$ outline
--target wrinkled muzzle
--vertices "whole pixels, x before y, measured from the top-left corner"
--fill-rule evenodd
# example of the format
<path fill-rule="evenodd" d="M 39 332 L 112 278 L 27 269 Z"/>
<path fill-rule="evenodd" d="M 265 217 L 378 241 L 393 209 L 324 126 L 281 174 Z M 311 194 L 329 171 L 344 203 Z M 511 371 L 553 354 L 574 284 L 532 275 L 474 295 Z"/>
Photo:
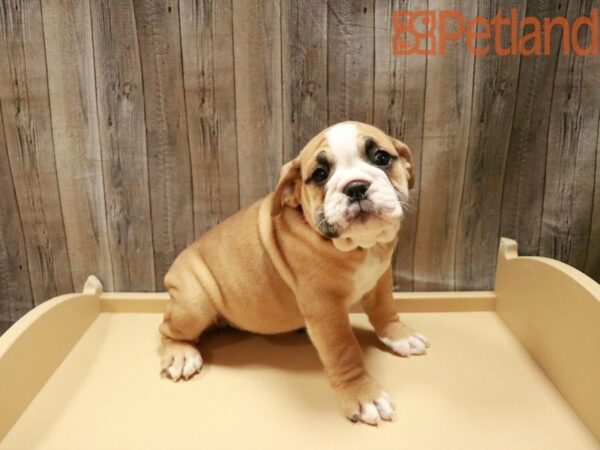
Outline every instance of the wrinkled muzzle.
<path fill-rule="evenodd" d="M 339 187 L 327 189 L 323 205 L 317 212 L 316 223 L 319 230 L 325 237 L 336 238 L 342 236 L 360 234 L 363 238 L 374 237 L 381 233 L 386 224 L 392 225 L 402 219 L 404 214 L 403 206 L 408 198 L 408 194 L 399 191 L 386 179 L 375 178 L 369 181 L 363 180 L 352 180 Z"/>

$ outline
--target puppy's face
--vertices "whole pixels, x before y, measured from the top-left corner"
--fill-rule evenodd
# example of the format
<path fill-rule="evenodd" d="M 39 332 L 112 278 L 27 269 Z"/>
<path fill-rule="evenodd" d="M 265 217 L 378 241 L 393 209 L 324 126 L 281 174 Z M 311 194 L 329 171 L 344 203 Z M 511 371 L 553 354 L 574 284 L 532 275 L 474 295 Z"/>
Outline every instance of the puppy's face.
<path fill-rule="evenodd" d="M 377 128 L 357 122 L 343 122 L 321 132 L 308 143 L 297 158 L 283 167 L 274 202 L 274 214 L 278 213 L 280 205 L 301 206 L 307 221 L 317 232 L 329 239 L 341 250 L 348 250 L 358 247 L 368 248 L 378 242 L 388 242 L 394 239 L 404 213 L 403 206 L 408 200 L 408 191 L 414 181 L 410 151 L 403 143 L 388 136 Z"/>

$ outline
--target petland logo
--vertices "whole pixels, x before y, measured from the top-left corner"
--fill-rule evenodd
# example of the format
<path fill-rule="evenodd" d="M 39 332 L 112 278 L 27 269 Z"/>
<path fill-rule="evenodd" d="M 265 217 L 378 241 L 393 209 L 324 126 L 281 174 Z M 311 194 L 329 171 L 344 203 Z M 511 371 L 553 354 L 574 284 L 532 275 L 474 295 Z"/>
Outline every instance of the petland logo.
<path fill-rule="evenodd" d="M 444 55 L 448 43 L 452 41 L 464 40 L 468 51 L 476 56 L 484 56 L 491 51 L 498 55 L 549 55 L 551 51 L 551 32 L 555 27 L 562 30 L 562 53 L 568 55 L 572 51 L 579 56 L 598 55 L 598 8 L 591 9 L 590 17 L 579 17 L 571 23 L 564 17 L 547 18 L 525 17 L 520 20 L 517 9 L 513 8 L 508 16 L 504 16 L 501 9 L 491 20 L 481 15 L 466 21 L 463 14 L 455 10 L 444 10 L 438 11 L 424 10 L 414 11 L 396 10 L 393 14 L 394 37 L 393 48 L 393 55 Z M 590 39 L 586 44 L 582 44 L 579 38 L 590 32 Z M 503 45 L 503 36 L 509 36 L 509 46 Z"/>

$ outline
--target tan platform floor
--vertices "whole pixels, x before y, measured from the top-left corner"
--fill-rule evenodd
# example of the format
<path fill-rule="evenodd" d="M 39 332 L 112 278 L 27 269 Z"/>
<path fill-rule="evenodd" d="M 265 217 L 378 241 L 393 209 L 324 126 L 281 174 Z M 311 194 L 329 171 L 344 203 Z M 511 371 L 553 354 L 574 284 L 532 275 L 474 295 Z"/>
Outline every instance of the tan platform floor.
<path fill-rule="evenodd" d="M 7 435 L 1 449 L 175 449 L 179 448 L 310 449 L 578 449 L 598 448 L 593 437 L 494 312 L 404 314 L 405 321 L 428 336 L 433 344 L 427 356 L 404 359 L 390 354 L 379 344 L 363 314 L 352 314 L 356 333 L 365 353 L 369 370 L 391 395 L 396 405 L 396 421 L 375 427 L 351 423 L 341 416 L 315 351 L 304 332 L 267 337 L 222 329 L 207 336 L 200 345 L 205 362 L 202 373 L 188 382 L 175 383 L 159 377 L 158 330 L 161 314 L 101 313 Z"/>

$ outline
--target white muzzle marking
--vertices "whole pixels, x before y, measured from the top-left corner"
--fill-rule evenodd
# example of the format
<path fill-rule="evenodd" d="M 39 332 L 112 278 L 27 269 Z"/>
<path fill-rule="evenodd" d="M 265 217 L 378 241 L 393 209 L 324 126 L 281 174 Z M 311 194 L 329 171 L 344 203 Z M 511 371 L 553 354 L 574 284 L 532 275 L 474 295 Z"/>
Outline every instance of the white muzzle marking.
<path fill-rule="evenodd" d="M 334 173 L 325 185 L 325 196 L 323 210 L 324 219 L 340 232 L 340 237 L 333 239 L 335 245 L 342 250 L 350 250 L 359 246 L 368 248 L 379 242 L 388 242 L 394 238 L 404 213 L 398 192 L 394 189 L 385 171 L 369 163 L 362 158 L 359 152 L 357 125 L 350 123 L 344 123 L 332 127 L 325 135 L 335 159 Z M 344 188 L 353 181 L 363 181 L 369 184 L 364 200 L 354 201 L 344 193 Z M 408 197 L 408 192 L 399 194 Z"/>

